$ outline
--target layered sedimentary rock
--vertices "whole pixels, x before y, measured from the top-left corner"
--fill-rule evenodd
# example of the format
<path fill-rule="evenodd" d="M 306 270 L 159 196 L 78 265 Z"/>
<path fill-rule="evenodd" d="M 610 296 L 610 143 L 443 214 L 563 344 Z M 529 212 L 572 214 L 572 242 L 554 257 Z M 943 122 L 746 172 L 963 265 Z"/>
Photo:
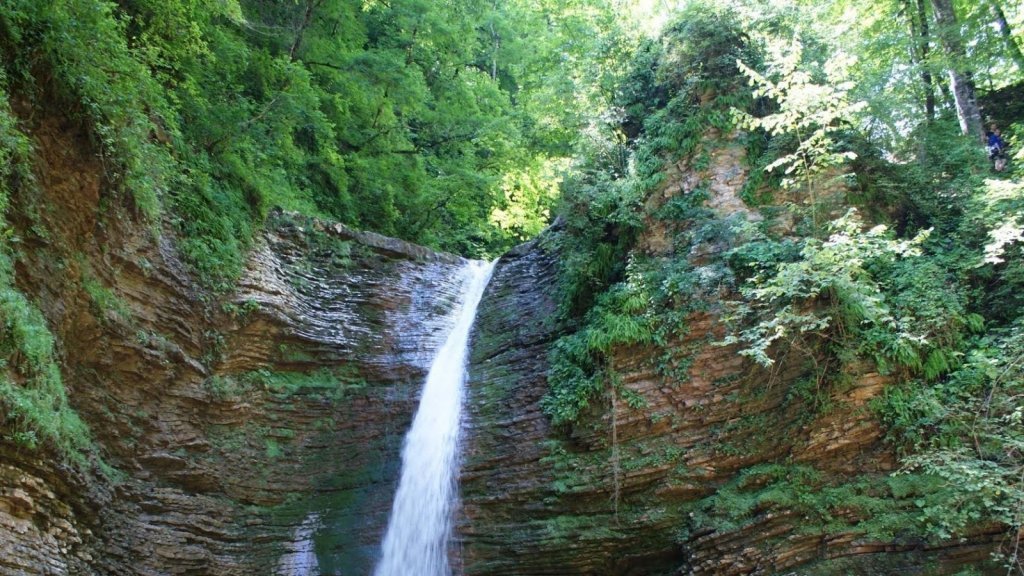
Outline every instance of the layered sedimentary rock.
<path fill-rule="evenodd" d="M 843 574 L 953 574 L 965 565 L 995 571 L 986 561 L 1001 537 L 997 528 L 981 526 L 971 538 L 933 543 L 907 529 L 887 539 L 871 538 L 858 528 L 855 507 L 844 510 L 840 496 L 820 497 L 822 489 L 849 499 L 870 496 L 879 509 L 903 510 L 915 504 L 886 492 L 886 484 L 897 463 L 869 404 L 890 380 L 865 363 L 851 363 L 829 379 L 845 384 L 823 388 L 814 368 L 799 350 L 783 356 L 773 369 L 762 369 L 738 354 L 736 346 L 722 346 L 721 301 L 729 296 L 710 283 L 696 285 L 689 298 L 698 302 L 666 346 L 620 347 L 609 361 L 622 390 L 601 395 L 576 425 L 553 429 L 540 404 L 547 390 L 547 353 L 560 334 L 556 317 L 560 231 L 557 227 L 500 261 L 479 314 L 472 357 L 467 442 L 462 478 L 463 514 L 457 526 L 466 575 Z M 711 192 L 706 204 L 720 218 L 759 219 L 763 216 L 744 207 L 738 193 L 745 180 L 742 149 L 730 137 L 709 145 L 709 162 L 699 172 L 682 162 L 670 168 L 666 186 L 649 201 L 662 202 L 705 185 Z M 709 241 L 678 242 L 672 224 L 648 222 L 636 246 L 649 259 L 687 258 L 697 277 L 715 278 L 711 265 L 729 246 Z M 831 519 L 816 512 L 827 509 Z"/>
<path fill-rule="evenodd" d="M 399 468 L 399 447 L 433 351 L 440 345 L 461 290 L 461 259 L 383 237 L 282 214 L 272 215 L 269 229 L 257 242 L 237 291 L 217 300 L 196 285 L 179 258 L 171 230 L 158 234 L 122 210 L 102 209 L 119 201 L 105 182 L 101 165 L 76 127 L 50 118 L 34 127 L 42 210 L 30 219 L 20 210 L 14 219 L 23 239 L 17 263 L 18 288 L 39 305 L 55 335 L 70 403 L 90 427 L 97 453 L 84 468 L 71 466 L 50 450 L 33 451 L 7 441 L 0 442 L 0 575 L 70 574 L 368 574 L 387 518 Z"/>
<path fill-rule="evenodd" d="M 399 447 L 433 351 L 440 345 L 462 287 L 454 279 L 462 260 L 378 236 L 278 213 L 255 245 L 238 290 L 219 300 L 197 286 L 179 258 L 172 231 L 156 234 L 124 210 L 102 208 L 125 203 L 106 184 L 102 166 L 79 128 L 51 118 L 34 125 L 42 211 L 21 206 L 12 217 L 20 239 L 17 286 L 41 308 L 55 336 L 70 402 L 91 428 L 97 453 L 85 467 L 66 464 L 58 454 L 0 440 L 0 575 L 89 574 L 137 575 L 369 574 L 398 475 Z M 689 296 L 706 304 L 689 315 L 665 347 L 622 347 L 610 359 L 624 392 L 599 398 L 579 424 L 555 430 L 539 405 L 547 390 L 548 349 L 562 329 L 556 321 L 561 231 L 558 226 L 501 258 L 480 309 L 473 349 L 454 557 L 466 575 L 844 574 L 953 573 L 965 564 L 982 566 L 1000 533 L 981 526 L 969 539 L 933 543 L 907 532 L 882 541 L 841 526 L 826 528 L 798 502 L 747 506 L 745 498 L 780 485 L 791 491 L 808 469 L 817 474 L 814 486 L 887 479 L 896 462 L 868 405 L 888 381 L 865 364 L 846 367 L 845 384 L 822 395 L 799 353 L 766 371 L 740 358 L 732 347 L 714 345 L 723 334 L 715 304 L 725 296 L 708 287 Z M 746 178 L 742 149 L 727 141 L 700 172 L 680 162 L 654 203 L 709 185 L 709 208 L 724 217 L 761 218 L 743 204 L 737 191 Z M 672 227 L 651 221 L 636 245 L 648 258 L 686 258 L 698 271 L 729 247 L 709 242 L 679 245 Z"/>

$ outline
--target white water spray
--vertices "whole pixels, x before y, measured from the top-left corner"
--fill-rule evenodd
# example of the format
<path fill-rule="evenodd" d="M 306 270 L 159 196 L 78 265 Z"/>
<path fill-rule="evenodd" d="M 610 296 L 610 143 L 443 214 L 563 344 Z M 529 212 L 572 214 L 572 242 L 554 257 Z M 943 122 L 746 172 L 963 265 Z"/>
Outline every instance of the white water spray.
<path fill-rule="evenodd" d="M 382 558 L 375 571 L 375 576 L 451 576 L 447 554 L 447 543 L 451 526 L 451 509 L 455 494 L 455 477 L 458 462 L 457 445 L 463 399 L 469 336 L 476 314 L 476 310 L 493 268 L 493 263 L 472 261 L 463 271 L 469 276 L 461 309 L 451 332 L 432 363 L 412 426 L 405 439 L 402 455 L 402 472 L 382 550 Z"/>

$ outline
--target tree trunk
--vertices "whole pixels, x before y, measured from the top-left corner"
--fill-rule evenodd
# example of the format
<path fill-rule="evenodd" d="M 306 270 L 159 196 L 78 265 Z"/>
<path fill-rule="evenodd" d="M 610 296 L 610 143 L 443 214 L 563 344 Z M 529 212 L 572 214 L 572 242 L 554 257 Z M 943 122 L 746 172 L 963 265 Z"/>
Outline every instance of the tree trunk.
<path fill-rule="evenodd" d="M 911 30 L 911 54 L 912 64 L 919 68 L 922 87 L 924 92 L 926 119 L 930 123 L 934 120 L 936 106 L 935 89 L 929 63 L 930 41 L 930 34 L 925 5 L 925 0 L 907 0 L 905 7 Z"/>
<path fill-rule="evenodd" d="M 322 0 L 309 0 L 304 11 L 301 21 L 297 24 L 296 29 L 295 37 L 289 51 L 289 60 L 293 62 L 296 60 L 296 55 L 302 43 L 305 31 L 309 26 L 312 20 L 314 12 Z"/>
<path fill-rule="evenodd" d="M 498 71 L 498 53 L 500 49 L 500 36 L 497 32 L 493 20 L 489 25 L 492 41 L 491 70 L 490 75 L 492 80 L 496 80 Z"/>
<path fill-rule="evenodd" d="M 963 134 L 976 137 L 979 141 L 983 141 L 984 135 L 979 107 L 974 97 L 968 68 L 966 64 L 967 59 L 960 33 L 957 19 L 951 0 L 931 0 L 936 26 L 936 32 L 944 48 L 949 65 L 950 86 L 953 96 L 961 129 Z"/>
<path fill-rule="evenodd" d="M 1013 38 L 1012 32 L 1006 18 L 1005 14 L 997 0 L 987 0 L 987 2 L 998 29 L 1006 44 L 1007 51 L 1016 64 L 1019 70 L 1024 72 L 1024 54 Z"/>

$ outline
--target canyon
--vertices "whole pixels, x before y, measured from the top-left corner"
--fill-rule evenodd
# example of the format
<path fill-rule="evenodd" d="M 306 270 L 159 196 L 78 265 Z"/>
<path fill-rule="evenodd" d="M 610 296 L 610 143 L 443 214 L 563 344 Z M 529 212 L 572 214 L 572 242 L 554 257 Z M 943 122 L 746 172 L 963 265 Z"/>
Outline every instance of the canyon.
<path fill-rule="evenodd" d="M 377 556 L 398 478 L 400 448 L 431 361 L 447 332 L 462 287 L 461 258 L 343 226 L 275 210 L 251 250 L 245 272 L 234 292 L 219 297 L 197 283 L 179 256 L 171 227 L 143 225 L 107 182 L 100 162 L 80 128 L 57 116 L 36 121 L 31 131 L 36 148 L 40 199 L 20 198 L 12 220 L 21 240 L 16 263 L 16 287 L 40 308 L 53 334 L 70 405 L 88 425 L 95 448 L 83 465 L 71 464 L 51 449 L 30 450 L 6 438 L 0 442 L 0 575 L 369 574 Z M 564 330 L 556 318 L 562 226 L 557 222 L 537 238 L 501 257 L 482 300 L 471 346 L 459 503 L 451 556 L 458 572 L 469 575 L 840 574 L 953 574 L 964 566 L 983 566 L 1004 535 L 998 526 L 980 526 L 968 537 L 934 543 L 909 533 L 884 542 L 851 530 L 825 530 L 795 504 L 753 505 L 728 527 L 709 527 L 696 517 L 715 513 L 725 496 L 741 497 L 808 468 L 825 480 L 875 479 L 881 487 L 896 467 L 895 456 L 868 405 L 888 381 L 866 364 L 848 373 L 849 386 L 831 392 L 830 410 L 821 411 L 797 391 L 807 384 L 808 367 L 795 359 L 765 371 L 718 342 L 724 332 L 713 305 L 687 315 L 685 332 L 663 347 L 630 346 L 615 350 L 611 363 L 633 401 L 604 397 L 574 426 L 553 427 L 540 405 L 548 389 L 548 347 Z M 728 216 L 744 176 L 736 148 L 725 143 L 701 172 L 682 163 L 663 190 L 665 198 L 690 193 L 685 182 L 694 174 L 716 182 L 710 204 Z M 667 255 L 666 232 L 651 224 L 639 244 L 652 258 Z M 715 259 L 724 246 L 695 243 L 686 256 L 699 266 Z M 710 288 L 688 297 L 712 303 L 723 296 Z"/>

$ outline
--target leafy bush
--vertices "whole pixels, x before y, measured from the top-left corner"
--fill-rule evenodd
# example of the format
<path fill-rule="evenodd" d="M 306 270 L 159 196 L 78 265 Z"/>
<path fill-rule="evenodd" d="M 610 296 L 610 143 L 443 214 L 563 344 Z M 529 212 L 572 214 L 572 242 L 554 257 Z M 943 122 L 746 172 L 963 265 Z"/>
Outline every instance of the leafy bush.
<path fill-rule="evenodd" d="M 947 378 L 935 383 L 912 381 L 887 389 L 883 397 L 875 402 L 874 407 L 887 426 L 891 440 L 907 454 L 902 463 L 906 473 L 923 472 L 942 478 L 947 488 L 922 513 L 930 530 L 944 537 L 959 533 L 983 521 L 998 521 L 1009 527 L 1020 526 L 1024 519 L 1024 483 L 1021 479 L 1024 472 L 1024 424 L 1021 400 L 1024 390 L 1024 326 L 1019 322 L 981 339 L 969 353 L 967 360 Z"/>
<path fill-rule="evenodd" d="M 928 235 L 923 233 L 909 241 L 894 241 L 882 225 L 864 231 L 855 211 L 851 210 L 847 215 L 832 223 L 832 235 L 825 242 L 814 238 L 806 238 L 798 260 L 780 263 L 752 276 L 740 289 L 746 301 L 736 304 L 734 320 L 754 317 L 757 324 L 726 337 L 724 344 L 740 343 L 746 346 L 739 352 L 765 366 L 775 363 L 768 353 L 769 348 L 780 339 L 791 343 L 809 333 L 847 347 L 851 343 L 844 336 L 862 337 L 868 345 L 862 351 L 873 355 L 883 367 L 889 357 L 905 364 L 912 363 L 918 347 L 924 343 L 922 335 L 914 334 L 905 319 L 894 317 L 881 288 L 870 267 L 892 262 L 896 257 L 918 255 L 918 246 Z"/>
<path fill-rule="evenodd" d="M 149 137 L 157 127 L 151 118 L 171 119 L 162 91 L 127 43 L 123 21 L 115 17 L 116 4 L 94 0 L 60 0 L 43 4 L 27 0 L 13 0 L 0 9 L 0 42 L 13 57 L 13 78 L 22 83 L 23 78 L 34 72 L 28 64 L 41 55 L 49 69 L 56 89 L 91 126 L 103 153 L 108 178 L 133 199 L 135 208 L 152 221 L 160 214 L 160 196 L 168 188 L 173 177 L 174 163 L 166 148 Z M 38 86 L 43 91 L 51 86 Z"/>
<path fill-rule="evenodd" d="M 597 303 L 588 313 L 582 329 L 557 340 L 549 354 L 550 369 L 547 376 L 552 387 L 540 404 L 555 425 L 566 425 L 577 421 L 595 399 L 610 386 L 615 386 L 615 375 L 607 364 L 614 347 L 652 343 L 654 335 L 648 297 L 643 288 L 632 283 L 618 285 L 600 296 Z"/>
<path fill-rule="evenodd" d="M 709 213 L 700 206 L 706 197 L 697 191 L 663 205 L 646 204 L 644 199 L 662 185 L 664 165 L 694 152 L 709 127 L 724 131 L 732 127 L 731 107 L 749 104 L 735 60 L 739 57 L 754 59 L 756 52 L 748 46 L 745 35 L 736 26 L 728 25 L 728 13 L 699 9 L 687 10 L 668 28 L 660 45 L 646 44 L 637 54 L 630 76 L 640 82 L 622 92 L 618 102 L 630 115 L 624 119 L 627 130 L 643 125 L 634 141 L 631 160 L 609 152 L 612 146 L 596 147 L 583 156 L 577 168 L 578 176 L 565 182 L 560 210 L 566 228 L 560 236 L 561 258 L 559 280 L 560 318 L 571 333 L 557 340 L 550 349 L 549 392 L 542 404 L 557 425 L 576 422 L 595 398 L 610 387 L 617 394 L 616 376 L 607 366 L 613 347 L 662 341 L 669 332 L 681 332 L 680 315 L 668 312 L 677 309 L 680 285 L 698 281 L 686 260 L 649 266 L 643 257 L 629 255 L 646 217 L 678 221 L 707 220 Z"/>
<path fill-rule="evenodd" d="M 11 432 L 11 440 L 33 450 L 44 443 L 55 448 L 65 457 L 74 462 L 82 463 L 84 456 L 92 447 L 88 429 L 69 405 L 54 351 L 54 341 L 42 315 L 14 286 L 10 258 L 3 254 L 0 258 L 0 315 L 5 319 L 0 335 L 0 357 L 4 358 L 4 372 L 0 379 L 0 406 L 3 410 L 5 425 Z"/>
<path fill-rule="evenodd" d="M 928 519 L 921 513 L 941 504 L 941 494 L 953 492 L 940 476 L 925 474 L 910 474 L 882 477 L 869 476 L 838 483 L 825 473 L 810 466 L 798 464 L 760 464 L 745 469 L 713 495 L 700 501 L 680 536 L 683 542 L 694 532 L 707 529 L 734 530 L 747 526 L 775 510 L 788 510 L 800 515 L 805 519 L 797 530 L 798 534 L 834 534 L 854 532 L 876 540 L 891 541 L 909 533 L 922 534 L 929 526 Z M 949 536 L 936 532 L 934 536 L 942 540 Z"/>

